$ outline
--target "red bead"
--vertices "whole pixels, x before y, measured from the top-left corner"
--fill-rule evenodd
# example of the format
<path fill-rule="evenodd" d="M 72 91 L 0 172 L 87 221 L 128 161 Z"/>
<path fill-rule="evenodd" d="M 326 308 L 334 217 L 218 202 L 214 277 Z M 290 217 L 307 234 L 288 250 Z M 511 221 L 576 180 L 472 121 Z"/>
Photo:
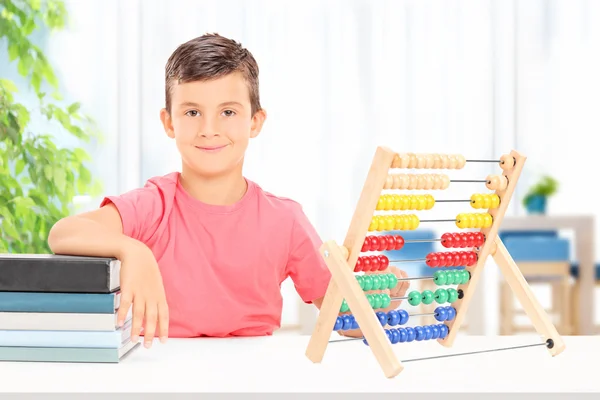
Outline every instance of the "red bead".
<path fill-rule="evenodd" d="M 362 264 L 362 270 L 366 272 L 371 270 L 371 262 L 369 258 L 370 257 L 363 257 Z"/>
<path fill-rule="evenodd" d="M 460 265 L 463 266 L 468 266 L 468 262 L 469 262 L 468 256 L 466 252 L 461 252 L 460 256 L 461 260 Z"/>
<path fill-rule="evenodd" d="M 385 236 L 378 236 L 376 251 L 383 251 L 386 249 L 387 245 L 387 240 Z"/>
<path fill-rule="evenodd" d="M 441 237 L 441 243 L 444 247 L 449 248 L 453 247 L 453 236 L 449 233 L 444 233 Z"/>
<path fill-rule="evenodd" d="M 475 252 L 469 252 L 467 256 L 468 258 L 468 265 L 466 266 L 471 266 L 475 264 L 477 261 L 477 256 Z"/>
<path fill-rule="evenodd" d="M 461 266 L 461 255 L 457 252 L 453 254 L 453 266 Z"/>
<path fill-rule="evenodd" d="M 375 251 L 378 246 L 378 240 L 377 236 L 370 236 L 369 239 L 369 251 Z"/>
<path fill-rule="evenodd" d="M 361 249 L 361 252 L 366 252 L 370 251 L 370 242 L 369 237 L 365 237 L 365 239 Z"/>
<path fill-rule="evenodd" d="M 432 253 L 429 253 L 426 258 L 426 265 L 428 265 L 430 267 L 437 267 L 439 263 L 438 253 Z"/>
<path fill-rule="evenodd" d="M 378 256 L 374 255 L 373 256 L 369 256 L 370 266 L 370 271 L 377 271 L 379 268 L 380 261 Z"/>
<path fill-rule="evenodd" d="M 392 235 L 385 235 L 387 243 L 386 246 L 386 250 L 389 251 L 394 250 L 396 245 L 396 241 Z"/>
<path fill-rule="evenodd" d="M 446 262 L 446 256 L 443 252 L 439 252 L 438 254 L 437 252 L 437 257 L 438 261 L 436 266 L 438 267 L 442 267 L 445 266 Z"/>
<path fill-rule="evenodd" d="M 354 270 L 354 272 L 359 272 L 363 271 L 363 257 L 358 257 Z"/>
<path fill-rule="evenodd" d="M 395 241 L 395 245 L 394 250 L 400 250 L 404 247 L 405 243 L 405 241 L 403 237 L 399 235 L 397 237 L 396 235 L 394 239 Z"/>
<path fill-rule="evenodd" d="M 384 255 L 379 255 L 379 271 L 383 271 L 389 267 L 389 258 Z"/>
<path fill-rule="evenodd" d="M 485 234 L 481 232 L 479 232 L 479 243 L 478 247 L 482 246 L 485 242 Z"/>

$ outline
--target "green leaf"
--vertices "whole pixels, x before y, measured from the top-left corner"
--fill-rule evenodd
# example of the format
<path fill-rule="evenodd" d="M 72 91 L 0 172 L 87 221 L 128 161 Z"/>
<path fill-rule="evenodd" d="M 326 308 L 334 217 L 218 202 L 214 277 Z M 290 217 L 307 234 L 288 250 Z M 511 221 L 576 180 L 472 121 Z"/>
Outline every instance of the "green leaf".
<path fill-rule="evenodd" d="M 11 80 L 5 79 L 0 79 L 0 86 L 5 90 L 9 92 L 14 93 L 18 92 L 18 89 L 16 85 Z"/>
<path fill-rule="evenodd" d="M 20 175 L 23 171 L 25 166 L 25 162 L 23 159 L 19 158 L 16 162 L 15 169 L 15 175 Z"/>
<path fill-rule="evenodd" d="M 54 184 L 55 184 L 59 192 L 63 192 L 65 191 L 66 183 L 66 172 L 64 169 L 60 168 L 55 168 L 53 171 Z"/>
<path fill-rule="evenodd" d="M 69 114 L 74 114 L 78 112 L 81 106 L 82 105 L 78 102 L 75 102 L 69 106 L 67 110 L 68 110 Z"/>

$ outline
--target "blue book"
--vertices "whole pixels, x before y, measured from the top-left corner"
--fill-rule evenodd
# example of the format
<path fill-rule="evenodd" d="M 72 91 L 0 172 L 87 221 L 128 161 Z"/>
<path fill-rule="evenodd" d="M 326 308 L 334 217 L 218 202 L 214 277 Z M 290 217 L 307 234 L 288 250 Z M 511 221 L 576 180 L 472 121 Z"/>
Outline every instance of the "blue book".
<path fill-rule="evenodd" d="M 131 319 L 123 327 L 113 331 L 40 331 L 18 330 L 0 330 L 0 347 L 38 347 L 61 348 L 108 348 L 117 349 L 121 347 L 131 339 Z"/>
<path fill-rule="evenodd" d="M 106 314 L 114 314 L 119 307 L 120 303 L 120 292 L 105 294 L 54 293 L 14 292 L 0 292 L 0 312 L 64 313 L 83 313 Z"/>
<path fill-rule="evenodd" d="M 72 363 L 118 363 L 140 346 L 140 342 L 131 342 L 131 341 L 118 348 L 61 348 L 39 347 L 0 347 L 0 361 L 9 362 L 49 362 Z"/>

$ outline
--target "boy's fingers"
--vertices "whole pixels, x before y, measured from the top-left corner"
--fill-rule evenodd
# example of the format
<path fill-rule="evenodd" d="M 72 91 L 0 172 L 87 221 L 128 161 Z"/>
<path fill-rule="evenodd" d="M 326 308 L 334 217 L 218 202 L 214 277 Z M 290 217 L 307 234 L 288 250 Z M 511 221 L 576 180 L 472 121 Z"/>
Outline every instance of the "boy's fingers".
<path fill-rule="evenodd" d="M 146 304 L 145 314 L 146 320 L 145 324 L 144 339 L 144 344 L 146 348 L 150 348 L 155 335 L 155 331 L 157 318 L 157 305 L 153 304 Z"/>
<path fill-rule="evenodd" d="M 132 299 L 130 294 L 128 293 L 130 292 L 122 292 L 121 294 L 121 298 L 120 303 L 117 314 L 117 322 L 119 327 L 123 326 L 126 317 L 131 306 Z"/>
<path fill-rule="evenodd" d="M 137 342 L 139 338 L 140 333 L 143 322 L 145 309 L 145 304 L 144 299 L 140 298 L 133 302 L 133 307 L 132 336 L 132 341 Z"/>
<path fill-rule="evenodd" d="M 158 308 L 159 328 L 159 334 L 161 343 L 165 343 L 168 337 L 169 321 L 169 315 L 168 306 L 165 300 L 159 304 Z"/>

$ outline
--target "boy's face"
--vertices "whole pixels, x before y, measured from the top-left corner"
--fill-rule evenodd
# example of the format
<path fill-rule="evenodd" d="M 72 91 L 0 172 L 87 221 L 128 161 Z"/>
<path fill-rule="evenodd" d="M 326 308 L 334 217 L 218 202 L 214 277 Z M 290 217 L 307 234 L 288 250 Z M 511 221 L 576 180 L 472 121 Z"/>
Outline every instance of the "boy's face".
<path fill-rule="evenodd" d="M 241 74 L 235 73 L 214 80 L 174 84 L 171 91 L 171 113 L 169 114 L 165 109 L 161 110 L 161 118 L 167 135 L 175 140 L 183 160 L 184 168 L 189 168 L 196 174 L 204 176 L 224 175 L 235 170 L 241 170 L 242 162 L 250 139 L 255 137 L 259 134 L 266 116 L 262 110 L 251 116 L 251 106 L 248 87 Z"/>

